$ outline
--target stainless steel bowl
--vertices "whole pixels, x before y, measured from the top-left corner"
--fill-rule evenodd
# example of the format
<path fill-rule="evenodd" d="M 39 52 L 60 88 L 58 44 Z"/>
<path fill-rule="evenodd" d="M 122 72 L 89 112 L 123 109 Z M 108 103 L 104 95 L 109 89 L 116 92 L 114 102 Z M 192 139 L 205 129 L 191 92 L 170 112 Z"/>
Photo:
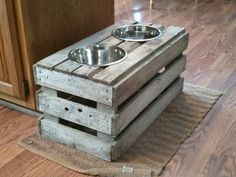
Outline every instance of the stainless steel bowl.
<path fill-rule="evenodd" d="M 160 29 L 157 28 L 152 26 L 137 24 L 133 25 L 124 25 L 113 30 L 112 33 L 113 36 L 119 39 L 127 41 L 133 41 L 142 42 L 155 39 L 159 37 L 161 34 L 161 33 Z"/>
<path fill-rule="evenodd" d="M 123 49 L 119 47 L 111 45 L 98 44 L 96 45 L 97 44 L 93 45 L 86 46 L 71 50 L 68 55 L 69 59 L 78 63 L 91 66 L 106 66 L 110 65 L 115 64 L 122 61 L 126 58 L 127 54 L 127 52 Z"/>

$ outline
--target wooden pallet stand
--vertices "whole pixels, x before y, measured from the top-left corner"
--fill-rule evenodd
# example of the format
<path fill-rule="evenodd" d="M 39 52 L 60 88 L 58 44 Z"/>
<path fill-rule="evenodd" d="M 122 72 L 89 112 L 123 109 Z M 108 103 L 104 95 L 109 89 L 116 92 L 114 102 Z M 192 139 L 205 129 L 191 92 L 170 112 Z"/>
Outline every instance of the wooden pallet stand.
<path fill-rule="evenodd" d="M 183 80 L 179 75 L 184 71 L 186 64 L 186 57 L 182 53 L 187 48 L 189 35 L 183 28 L 175 27 L 162 28 L 162 36 L 155 40 L 143 43 L 133 42 L 125 42 L 111 36 L 111 30 L 121 23 L 109 27 L 81 41 L 42 60 L 34 65 L 34 74 L 36 84 L 42 86 L 37 95 L 38 109 L 44 113 L 44 117 L 40 121 L 39 127 L 41 135 L 55 141 L 69 145 L 89 153 L 106 160 L 113 161 L 120 157 L 142 133 L 161 113 L 182 90 L 183 86 Z M 103 68 L 87 66 L 73 63 L 67 57 L 68 51 L 79 46 L 91 43 L 103 43 L 117 45 L 127 50 L 128 54 L 127 59 L 120 63 Z"/>

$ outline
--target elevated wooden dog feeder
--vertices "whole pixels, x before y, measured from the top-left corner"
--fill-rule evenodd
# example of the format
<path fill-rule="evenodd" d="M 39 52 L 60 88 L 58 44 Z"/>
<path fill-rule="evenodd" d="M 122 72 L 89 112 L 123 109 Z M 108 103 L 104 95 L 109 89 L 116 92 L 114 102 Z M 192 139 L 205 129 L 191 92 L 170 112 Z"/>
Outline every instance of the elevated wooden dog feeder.
<path fill-rule="evenodd" d="M 34 67 L 35 82 L 42 87 L 37 94 L 38 104 L 38 109 L 44 113 L 44 117 L 40 120 L 39 127 L 41 135 L 55 141 L 69 145 L 109 161 L 116 160 L 123 152 L 129 148 L 132 144 L 171 102 L 182 90 L 183 86 L 183 80 L 179 75 L 184 71 L 186 63 L 186 58 L 182 53 L 187 48 L 189 35 L 183 28 L 170 26 L 172 27 L 162 28 L 162 36 L 157 39 L 146 42 L 125 42 L 111 36 L 111 30 L 122 24 L 115 24 L 81 41 L 38 62 Z M 75 63 L 69 60 L 67 56 L 70 50 L 79 46 L 93 43 L 99 43 L 116 45 L 124 49 L 128 52 L 127 58 L 123 61 L 117 64 L 106 67 L 91 67 Z"/>

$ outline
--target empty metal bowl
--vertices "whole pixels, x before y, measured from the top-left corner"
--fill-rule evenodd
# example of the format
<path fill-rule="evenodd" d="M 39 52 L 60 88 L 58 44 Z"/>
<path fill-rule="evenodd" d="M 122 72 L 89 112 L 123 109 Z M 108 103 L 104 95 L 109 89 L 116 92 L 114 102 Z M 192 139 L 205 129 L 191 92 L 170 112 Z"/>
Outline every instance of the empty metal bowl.
<path fill-rule="evenodd" d="M 127 52 L 123 49 L 119 47 L 111 45 L 97 44 L 93 45 L 86 46 L 71 50 L 68 55 L 69 59 L 78 63 L 91 66 L 106 66 L 118 63 L 125 59 L 127 55 Z"/>
<path fill-rule="evenodd" d="M 158 28 L 151 26 L 144 25 L 138 24 L 134 24 L 136 25 L 124 25 L 113 30 L 112 33 L 113 36 L 119 39 L 127 41 L 133 41 L 142 42 L 155 39 L 159 37 L 161 34 L 160 28 L 159 30 Z"/>

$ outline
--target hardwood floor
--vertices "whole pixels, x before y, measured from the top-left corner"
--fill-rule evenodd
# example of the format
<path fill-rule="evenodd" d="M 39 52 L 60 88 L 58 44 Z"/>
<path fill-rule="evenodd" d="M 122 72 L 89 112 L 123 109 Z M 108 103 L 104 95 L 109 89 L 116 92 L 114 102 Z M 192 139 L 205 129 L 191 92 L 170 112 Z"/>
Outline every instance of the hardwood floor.
<path fill-rule="evenodd" d="M 166 25 L 176 25 L 185 27 L 190 34 L 190 41 L 189 46 L 186 52 L 188 59 L 187 69 L 184 73 L 185 81 L 219 90 L 223 91 L 224 95 L 191 136 L 181 147 L 178 152 L 169 163 L 163 172 L 162 177 L 236 177 L 236 0 L 199 0 L 197 4 L 192 0 L 116 0 L 115 5 L 115 10 L 116 21 L 129 18 L 134 20 L 149 21 Z M 34 131 L 37 123 L 35 119 L 13 110 L 0 106 L 0 177 L 5 177 L 40 176 L 44 177 L 48 176 L 74 176 L 83 177 L 84 175 L 79 174 L 54 163 L 44 159 L 25 150 L 17 145 L 18 140 Z"/>
<path fill-rule="evenodd" d="M 83 177 L 84 175 L 79 174 L 62 166 L 56 164 L 39 156 L 35 155 L 21 147 L 16 143 L 21 139 L 29 134 L 32 134 L 32 132 L 36 131 L 37 120 L 29 116 L 8 108 L 0 106 L 0 177 L 53 177 L 57 176 L 64 177 L 64 176 Z"/>

